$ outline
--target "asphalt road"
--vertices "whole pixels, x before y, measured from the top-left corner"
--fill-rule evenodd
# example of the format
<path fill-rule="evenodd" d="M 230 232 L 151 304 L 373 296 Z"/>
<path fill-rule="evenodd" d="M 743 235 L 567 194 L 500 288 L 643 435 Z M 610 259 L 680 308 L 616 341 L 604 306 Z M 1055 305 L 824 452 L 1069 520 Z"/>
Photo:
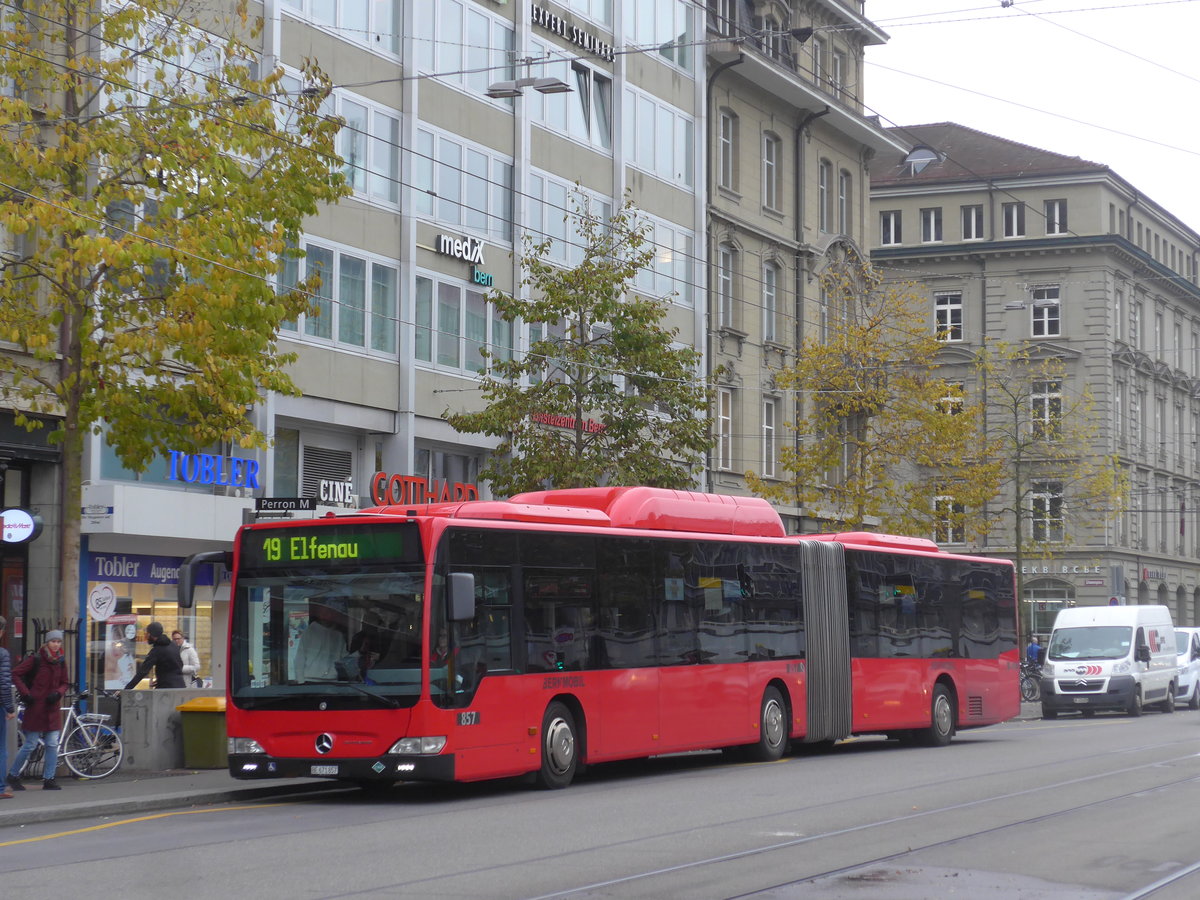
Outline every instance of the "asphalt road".
<path fill-rule="evenodd" d="M 948 748 L 916 748 L 876 739 L 853 740 L 822 754 L 797 754 L 773 764 L 739 764 L 709 753 L 597 767 L 566 791 L 538 792 L 518 782 L 446 786 L 404 785 L 377 797 L 351 790 L 300 798 L 209 806 L 5 829 L 0 835 L 0 884 L 6 897 L 44 890 L 98 889 L 126 899 L 181 893 L 191 900 L 235 896 L 262 898 L 401 897 L 428 898 L 716 898 L 888 900 L 937 897 L 1099 900 L 1153 896 L 1157 900 L 1200 897 L 1200 849 L 1193 810 L 1200 807 L 1200 713 L 1015 722 L 960 734 Z"/>

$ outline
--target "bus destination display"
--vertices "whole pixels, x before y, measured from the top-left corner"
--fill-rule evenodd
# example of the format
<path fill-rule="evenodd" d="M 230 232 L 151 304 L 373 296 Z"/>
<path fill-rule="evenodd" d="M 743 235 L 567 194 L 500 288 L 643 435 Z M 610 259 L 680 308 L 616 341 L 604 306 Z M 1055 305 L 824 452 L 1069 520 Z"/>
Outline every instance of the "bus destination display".
<path fill-rule="evenodd" d="M 414 530 L 409 526 L 386 528 L 375 525 L 370 527 L 283 528 L 251 531 L 244 536 L 242 550 L 242 567 L 265 568 L 294 565 L 343 563 L 353 565 L 380 563 L 414 562 L 419 560 L 419 542 L 414 532 L 406 541 L 406 532 Z"/>

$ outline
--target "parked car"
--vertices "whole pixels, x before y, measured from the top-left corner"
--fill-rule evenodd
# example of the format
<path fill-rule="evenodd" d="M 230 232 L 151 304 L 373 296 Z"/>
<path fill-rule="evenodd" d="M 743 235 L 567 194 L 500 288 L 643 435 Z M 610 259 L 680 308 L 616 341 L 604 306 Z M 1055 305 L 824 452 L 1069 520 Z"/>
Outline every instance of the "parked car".
<path fill-rule="evenodd" d="M 1178 677 L 1176 693 L 1176 703 L 1186 703 L 1190 710 L 1200 709 L 1200 628 L 1192 627 L 1180 627 L 1175 629 L 1178 658 Z"/>

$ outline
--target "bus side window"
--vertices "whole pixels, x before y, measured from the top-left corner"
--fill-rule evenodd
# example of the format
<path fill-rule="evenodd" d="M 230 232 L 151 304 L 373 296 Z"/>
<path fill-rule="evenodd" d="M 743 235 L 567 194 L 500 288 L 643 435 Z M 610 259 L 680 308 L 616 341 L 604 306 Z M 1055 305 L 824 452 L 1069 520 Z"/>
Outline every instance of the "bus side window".
<path fill-rule="evenodd" d="M 654 582 L 656 551 L 662 543 L 645 540 L 632 541 L 601 537 L 597 547 L 597 578 L 596 597 L 598 616 L 593 644 L 593 665 L 599 668 L 656 666 L 654 613 L 661 605 L 661 599 L 655 597 Z"/>

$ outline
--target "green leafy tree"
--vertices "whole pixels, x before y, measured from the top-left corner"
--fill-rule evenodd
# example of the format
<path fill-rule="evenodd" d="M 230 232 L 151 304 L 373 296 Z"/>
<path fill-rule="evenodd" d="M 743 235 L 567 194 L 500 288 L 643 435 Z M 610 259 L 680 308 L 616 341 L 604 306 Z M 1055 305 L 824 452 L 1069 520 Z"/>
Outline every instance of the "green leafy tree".
<path fill-rule="evenodd" d="M 780 462 L 786 478 L 765 480 L 752 471 L 745 474 L 752 489 L 768 499 L 804 505 L 832 527 L 857 529 L 874 520 L 884 531 L 933 535 L 944 532 L 963 533 L 970 515 L 998 488 L 1000 468 L 984 451 L 980 404 L 966 401 L 961 388 L 944 380 L 938 373 L 938 354 L 944 344 L 928 329 L 923 299 L 911 284 L 883 283 L 878 273 L 865 262 L 849 256 L 830 262 L 820 280 L 827 313 L 827 332 L 804 339 L 795 363 L 775 377 L 778 386 L 798 392 L 801 411 L 793 424 L 800 440 L 781 449 Z"/>
<path fill-rule="evenodd" d="M 985 513 L 1002 545 L 1009 547 L 1017 568 L 1018 588 L 1023 591 L 1021 569 L 1027 557 L 1050 558 L 1091 529 L 1103 529 L 1106 521 L 1119 512 L 1128 493 L 1127 480 L 1114 455 L 1095 452 L 1099 424 L 1093 416 L 1094 402 L 1088 387 L 1072 391 L 1066 360 L 1038 344 L 1017 345 L 990 341 L 976 359 L 976 382 L 986 397 L 985 433 L 992 462 L 1003 471 L 997 494 L 988 502 Z"/>
<path fill-rule="evenodd" d="M 685 488 L 693 485 L 709 443 L 705 415 L 711 393 L 698 372 L 700 353 L 671 345 L 678 331 L 665 325 L 670 298 L 644 296 L 631 288 L 639 272 L 651 265 L 655 251 L 629 200 L 609 220 L 593 216 L 585 201 L 577 195 L 571 221 L 577 225 L 582 253 L 579 263 L 566 269 L 550 260 L 551 241 L 525 240 L 520 297 L 494 290 L 488 297 L 502 319 L 515 328 L 523 321 L 533 336 L 527 354 L 515 356 L 484 350 L 485 370 L 481 377 L 484 409 L 443 413 L 457 431 L 497 436 L 502 440 L 481 475 L 499 496 L 550 486 L 561 488 L 606 484 Z"/>
<path fill-rule="evenodd" d="M 271 285 L 280 261 L 297 242 L 304 219 L 347 193 L 333 141 L 340 125 L 319 113 L 330 86 L 318 70 L 307 70 L 305 91 L 285 92 L 282 70 L 257 73 L 250 41 L 258 30 L 241 3 L 227 20 L 188 21 L 179 2 L 148 0 L 129 4 L 28 0 L 3 6 L 0 37 L 0 232 L 5 244 L 0 266 L 0 392 L 22 425 L 50 428 L 50 439 L 61 446 L 64 481 L 60 608 L 65 617 L 77 607 L 82 447 L 86 433 L 102 433 L 124 465 L 137 471 L 171 447 L 195 450 L 223 443 L 250 449 L 268 444 L 246 415 L 264 391 L 297 393 L 284 368 L 294 358 L 276 344 L 279 326 L 312 309 L 306 284 L 278 295 Z"/>

